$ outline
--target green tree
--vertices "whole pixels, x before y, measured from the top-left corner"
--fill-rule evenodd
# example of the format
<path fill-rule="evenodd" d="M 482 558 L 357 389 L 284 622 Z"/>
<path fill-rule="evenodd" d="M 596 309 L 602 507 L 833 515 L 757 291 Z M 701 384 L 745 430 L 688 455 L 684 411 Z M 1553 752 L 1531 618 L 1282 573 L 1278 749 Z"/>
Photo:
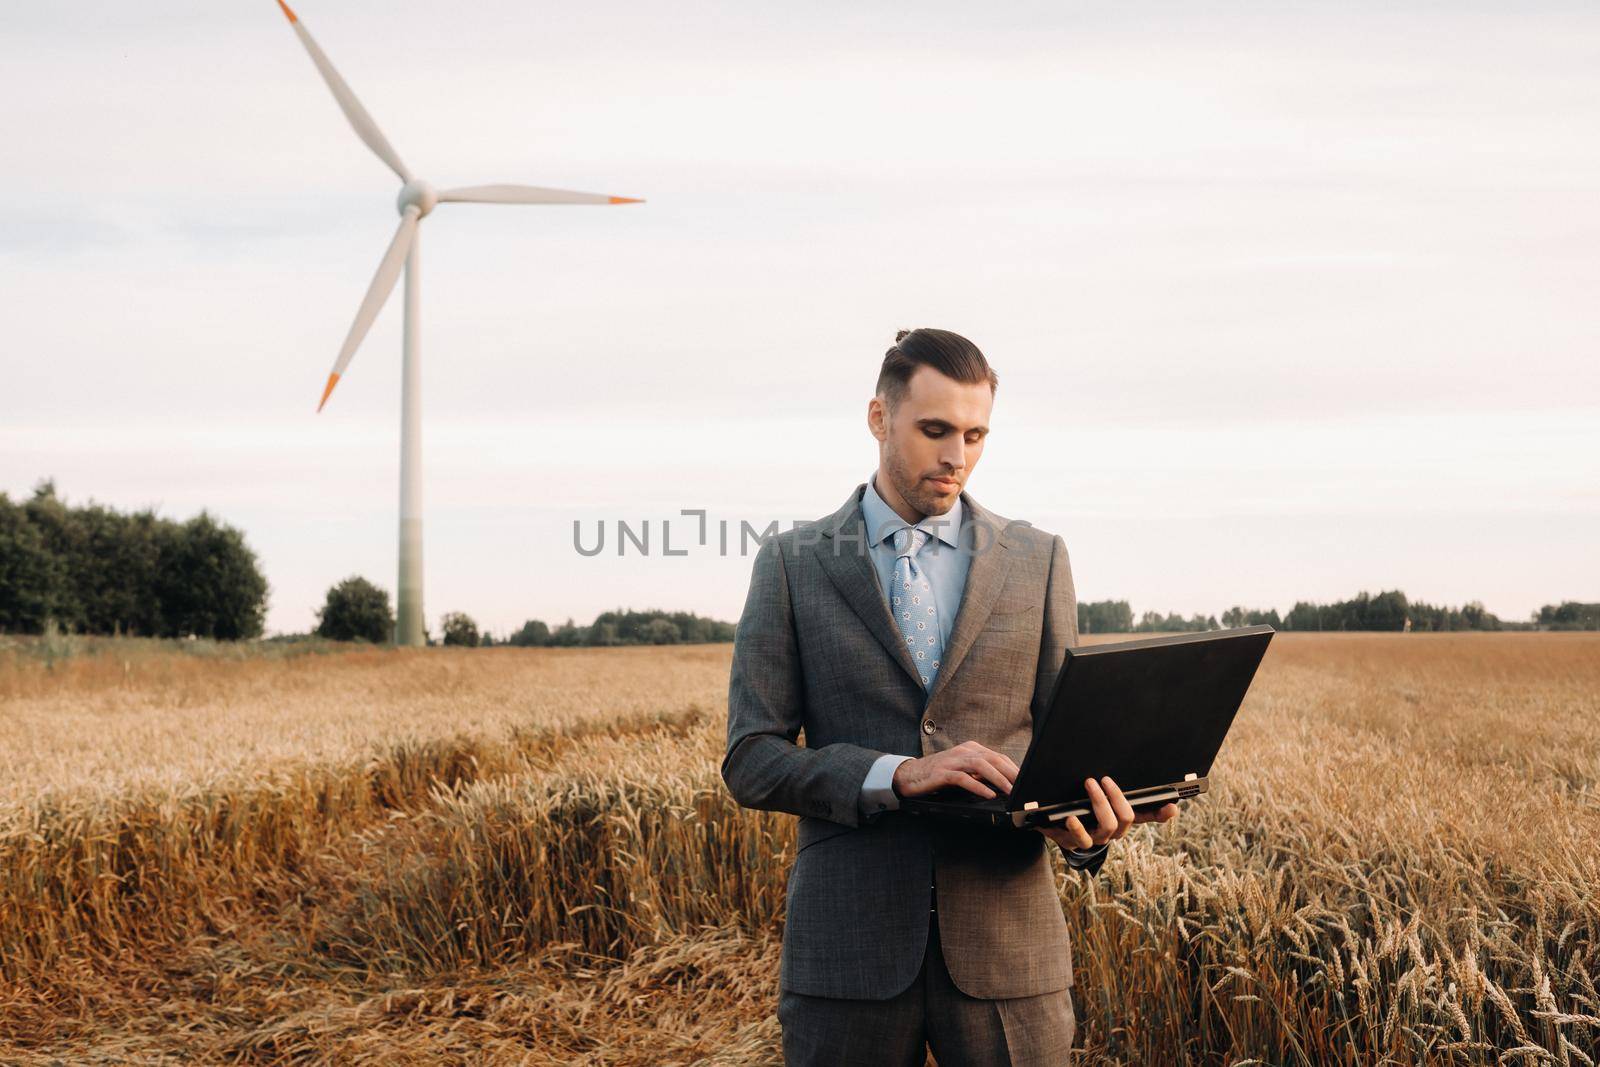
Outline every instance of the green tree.
<path fill-rule="evenodd" d="M 1284 619 L 1284 628 L 1289 630 L 1310 631 L 1324 630 L 1323 619 L 1324 612 L 1321 606 L 1310 602 L 1297 601 Z"/>
<path fill-rule="evenodd" d="M 390 643 L 394 638 L 395 620 L 388 593 L 361 576 L 352 575 L 329 588 L 324 604 L 317 612 L 316 634 L 327 639 L 342 641 L 365 641 L 377 644 Z"/>
<path fill-rule="evenodd" d="M 588 632 L 589 628 L 575 625 L 574 620 L 569 617 L 563 624 L 555 629 L 550 635 L 549 644 L 556 647 L 572 647 L 588 643 Z"/>
<path fill-rule="evenodd" d="M 181 525 L 165 527 L 158 539 L 158 556 L 155 586 L 162 608 L 161 636 L 179 637 L 191 635 L 226 640 L 259 637 L 263 628 L 268 587 L 256 564 L 255 554 L 246 546 L 240 531 L 216 522 L 205 510 Z"/>
<path fill-rule="evenodd" d="M 1086 603 L 1080 601 L 1077 607 L 1078 627 L 1080 634 L 1099 633 L 1124 633 L 1133 631 L 1134 627 L 1132 610 L 1128 600 L 1106 600 Z"/>
<path fill-rule="evenodd" d="M 635 610 L 619 608 L 598 614 L 590 626 L 578 626 L 570 617 L 554 630 L 541 620 L 530 619 L 506 639 L 505 643 L 523 647 L 619 646 L 624 645 L 729 642 L 734 638 L 736 624 L 681 611 L 669 612 L 657 609 Z"/>
<path fill-rule="evenodd" d="M 82 573 L 86 568 L 82 526 L 75 511 L 57 496 L 54 479 L 45 479 L 36 484 L 33 496 L 22 506 L 25 518 L 52 559 L 48 614 L 66 632 L 88 632 L 87 619 L 78 592 Z"/>
<path fill-rule="evenodd" d="M 1221 620 L 1223 627 L 1233 628 L 1263 624 L 1268 624 L 1277 629 L 1285 628 L 1275 608 L 1265 611 L 1258 609 L 1247 609 L 1236 605 L 1224 613 Z"/>
<path fill-rule="evenodd" d="M 82 530 L 82 555 L 70 564 L 75 574 L 75 594 L 82 607 L 86 625 L 89 632 L 152 635 L 161 633 L 161 604 L 157 589 L 160 554 L 160 532 L 163 522 L 147 509 L 127 516 L 99 505 L 90 505 L 77 511 Z"/>
<path fill-rule="evenodd" d="M 549 644 L 550 640 L 550 630 L 547 624 L 540 620 L 528 619 L 519 630 L 510 636 L 508 644 L 524 647 L 537 647 Z"/>
<path fill-rule="evenodd" d="M 1403 631 L 1408 614 L 1408 605 L 1406 596 L 1402 591 L 1395 590 L 1381 592 L 1367 603 L 1365 617 L 1361 619 L 1360 629 L 1383 631 Z"/>
<path fill-rule="evenodd" d="M 12 503 L 4 493 L 0 493 L 0 630 L 8 632 L 41 633 L 47 619 L 54 617 L 65 589 L 65 568 L 50 550 L 38 528 L 30 521 L 26 508 Z"/>
<path fill-rule="evenodd" d="M 1600 603 L 1587 603 L 1575 601 L 1564 601 L 1559 605 L 1543 605 L 1536 616 L 1536 621 L 1540 628 L 1566 630 L 1591 630 L 1600 629 Z"/>
<path fill-rule="evenodd" d="M 463 612 L 450 612 L 441 617 L 441 628 L 443 635 L 442 643 L 447 646 L 457 646 L 476 647 L 480 642 L 479 630 L 474 620 Z"/>
<path fill-rule="evenodd" d="M 659 617 L 649 621 L 644 628 L 643 637 L 648 643 L 657 645 L 678 643 L 681 635 L 678 627 L 670 619 Z"/>
<path fill-rule="evenodd" d="M 39 633 L 48 618 L 69 631 L 174 636 L 192 635 L 228 639 L 260 636 L 269 588 L 239 530 L 218 523 L 206 512 L 182 524 L 160 519 L 148 510 L 127 516 L 98 505 L 72 508 L 57 496 L 53 479 L 39 482 L 31 499 L 18 508 L 0 493 L 0 628 Z"/>

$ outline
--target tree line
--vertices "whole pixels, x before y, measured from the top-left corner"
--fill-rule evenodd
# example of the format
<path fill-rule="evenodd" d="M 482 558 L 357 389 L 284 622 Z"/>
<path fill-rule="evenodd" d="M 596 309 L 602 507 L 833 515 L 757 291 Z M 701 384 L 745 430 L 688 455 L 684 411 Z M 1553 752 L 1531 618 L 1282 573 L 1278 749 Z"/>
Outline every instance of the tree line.
<path fill-rule="evenodd" d="M 1188 618 L 1146 611 L 1135 624 L 1129 603 L 1122 599 L 1078 604 L 1079 633 L 1112 633 L 1158 631 L 1194 631 L 1267 624 L 1284 631 L 1362 631 L 1435 632 L 1475 630 L 1600 630 L 1600 605 L 1571 601 L 1541 607 L 1525 622 L 1500 619 L 1475 600 L 1457 608 L 1410 600 L 1401 590 L 1390 590 L 1371 595 L 1364 591 L 1352 598 L 1325 604 L 1300 600 L 1281 618 L 1276 608 L 1264 610 L 1235 606 L 1222 613 L 1220 628 L 1216 617 L 1196 614 Z"/>
<path fill-rule="evenodd" d="M 1534 616 L 1534 625 L 1540 629 L 1565 630 L 1600 630 L 1600 603 L 1584 603 L 1573 601 L 1565 601 L 1559 605 L 1545 605 Z"/>
<path fill-rule="evenodd" d="M 1098 633 L 1168 632 L 1204 631 L 1221 628 L 1215 616 L 1203 616 L 1197 613 L 1186 619 L 1177 613 L 1166 615 L 1153 611 L 1144 611 L 1136 623 L 1129 602 L 1125 600 L 1107 600 L 1078 604 L 1077 611 L 1079 634 Z"/>
<path fill-rule="evenodd" d="M 571 618 L 554 628 L 539 619 L 528 619 L 519 630 L 497 639 L 491 632 L 481 630 L 471 616 L 463 612 L 450 612 L 441 617 L 440 645 L 469 647 L 503 645 L 522 647 L 554 647 L 652 645 L 733 641 L 735 625 L 691 613 L 656 610 L 629 610 L 621 608 L 599 614 L 590 625 L 578 625 Z M 390 640 L 396 623 L 387 592 L 361 576 L 352 576 L 330 588 L 325 605 L 318 611 L 315 635 L 336 640 L 362 640 L 380 643 Z M 431 633 L 424 631 L 429 645 L 435 643 Z"/>
<path fill-rule="evenodd" d="M 183 522 L 160 518 L 148 509 L 127 515 L 97 504 L 70 507 L 57 496 L 53 479 L 38 484 L 31 498 L 18 504 L 0 491 L 0 632 L 42 633 L 50 622 L 69 632 L 167 637 L 203 637 L 227 640 L 258 637 L 262 632 L 269 586 L 241 532 L 204 512 Z"/>

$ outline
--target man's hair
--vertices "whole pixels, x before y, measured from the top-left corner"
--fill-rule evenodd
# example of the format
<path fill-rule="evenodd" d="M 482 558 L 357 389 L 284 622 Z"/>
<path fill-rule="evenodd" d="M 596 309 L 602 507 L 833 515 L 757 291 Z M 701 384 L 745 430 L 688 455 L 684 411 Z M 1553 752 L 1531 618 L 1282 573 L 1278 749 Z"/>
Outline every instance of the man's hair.
<path fill-rule="evenodd" d="M 898 331 L 893 346 L 886 351 L 875 390 L 891 409 L 907 394 L 911 377 L 919 366 L 928 366 L 959 382 L 972 383 L 988 382 L 992 393 L 997 389 L 998 377 L 976 345 L 961 335 L 945 330 L 929 328 Z"/>

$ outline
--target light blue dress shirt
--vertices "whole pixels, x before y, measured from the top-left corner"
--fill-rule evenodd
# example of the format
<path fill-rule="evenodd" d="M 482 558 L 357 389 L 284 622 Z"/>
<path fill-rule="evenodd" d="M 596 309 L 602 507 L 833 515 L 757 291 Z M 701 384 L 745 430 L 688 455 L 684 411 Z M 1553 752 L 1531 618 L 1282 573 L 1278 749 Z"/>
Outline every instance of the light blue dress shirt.
<path fill-rule="evenodd" d="M 963 518 L 963 505 L 959 496 L 949 511 L 942 515 L 924 517 L 914 525 L 929 534 L 928 541 L 915 557 L 917 569 L 930 581 L 937 611 L 942 647 L 948 645 L 958 607 L 962 598 L 971 561 L 970 540 L 967 548 L 962 549 L 958 538 Z M 893 585 L 897 555 L 893 542 L 893 534 L 908 525 L 882 498 L 876 490 L 873 479 L 869 477 L 861 505 L 871 559 L 878 576 L 880 594 Z"/>
<path fill-rule="evenodd" d="M 963 543 L 959 537 L 965 513 L 959 496 L 949 511 L 939 516 L 925 516 L 914 525 L 930 534 L 927 542 L 916 556 L 917 566 L 932 585 L 941 637 L 941 647 L 947 647 L 970 570 L 972 538 Z M 892 584 L 897 555 L 893 543 L 893 533 L 910 525 L 887 504 L 875 488 L 875 471 L 867 480 L 861 506 L 870 557 L 879 580 L 879 590 L 887 605 L 887 590 Z M 863 812 L 876 813 L 897 810 L 900 802 L 891 785 L 896 767 L 914 756 L 886 753 L 873 763 L 864 781 L 860 801 Z M 1067 849 L 1068 860 L 1078 867 L 1105 849 L 1103 845 L 1090 850 Z"/>

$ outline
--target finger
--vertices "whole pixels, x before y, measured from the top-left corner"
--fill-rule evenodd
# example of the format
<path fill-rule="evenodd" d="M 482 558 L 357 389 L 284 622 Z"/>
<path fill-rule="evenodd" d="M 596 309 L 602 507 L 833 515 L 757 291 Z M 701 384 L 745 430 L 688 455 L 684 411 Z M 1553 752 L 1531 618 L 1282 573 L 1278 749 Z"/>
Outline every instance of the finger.
<path fill-rule="evenodd" d="M 984 782 L 963 770 L 953 769 L 945 772 L 944 777 L 944 784 L 955 785 L 968 790 L 984 798 L 991 798 L 995 796 L 994 790 L 988 787 Z"/>
<path fill-rule="evenodd" d="M 1013 775 L 1007 774 L 990 753 L 990 757 L 978 756 L 972 757 L 966 765 L 965 769 L 986 779 L 1009 794 L 1013 781 Z"/>
<path fill-rule="evenodd" d="M 1105 844 L 1119 832 L 1116 817 L 1102 788 L 1093 778 L 1085 780 L 1085 785 L 1097 823 L 1096 828 L 1092 835 L 1094 845 Z"/>
<path fill-rule="evenodd" d="M 1001 752 L 990 749 L 975 741 L 969 741 L 958 747 L 985 758 L 1004 771 L 1008 779 L 1013 781 L 1020 772 L 1018 765 L 1008 756 Z"/>
<path fill-rule="evenodd" d="M 1135 814 L 1131 804 L 1127 800 L 1122 791 L 1110 777 L 1104 777 L 1101 781 L 1109 801 L 1117 818 L 1118 826 L 1116 837 L 1122 837 L 1133 824 L 1135 819 Z"/>
<path fill-rule="evenodd" d="M 1135 819 L 1135 823 L 1168 822 L 1176 818 L 1179 812 L 1179 806 L 1174 803 L 1168 803 L 1157 809 L 1148 809 L 1138 812 Z"/>
<path fill-rule="evenodd" d="M 1004 753 L 989 749 L 989 753 L 1013 782 L 1020 773 L 1020 768 L 1011 758 Z"/>
<path fill-rule="evenodd" d="M 1071 847 L 1086 849 L 1094 847 L 1095 843 L 1089 833 L 1076 816 L 1068 816 L 1063 827 L 1071 841 Z"/>
<path fill-rule="evenodd" d="M 1058 830 L 1051 829 L 1042 831 L 1048 839 L 1052 841 L 1063 850 L 1068 850 L 1076 848 L 1067 835 Z"/>

